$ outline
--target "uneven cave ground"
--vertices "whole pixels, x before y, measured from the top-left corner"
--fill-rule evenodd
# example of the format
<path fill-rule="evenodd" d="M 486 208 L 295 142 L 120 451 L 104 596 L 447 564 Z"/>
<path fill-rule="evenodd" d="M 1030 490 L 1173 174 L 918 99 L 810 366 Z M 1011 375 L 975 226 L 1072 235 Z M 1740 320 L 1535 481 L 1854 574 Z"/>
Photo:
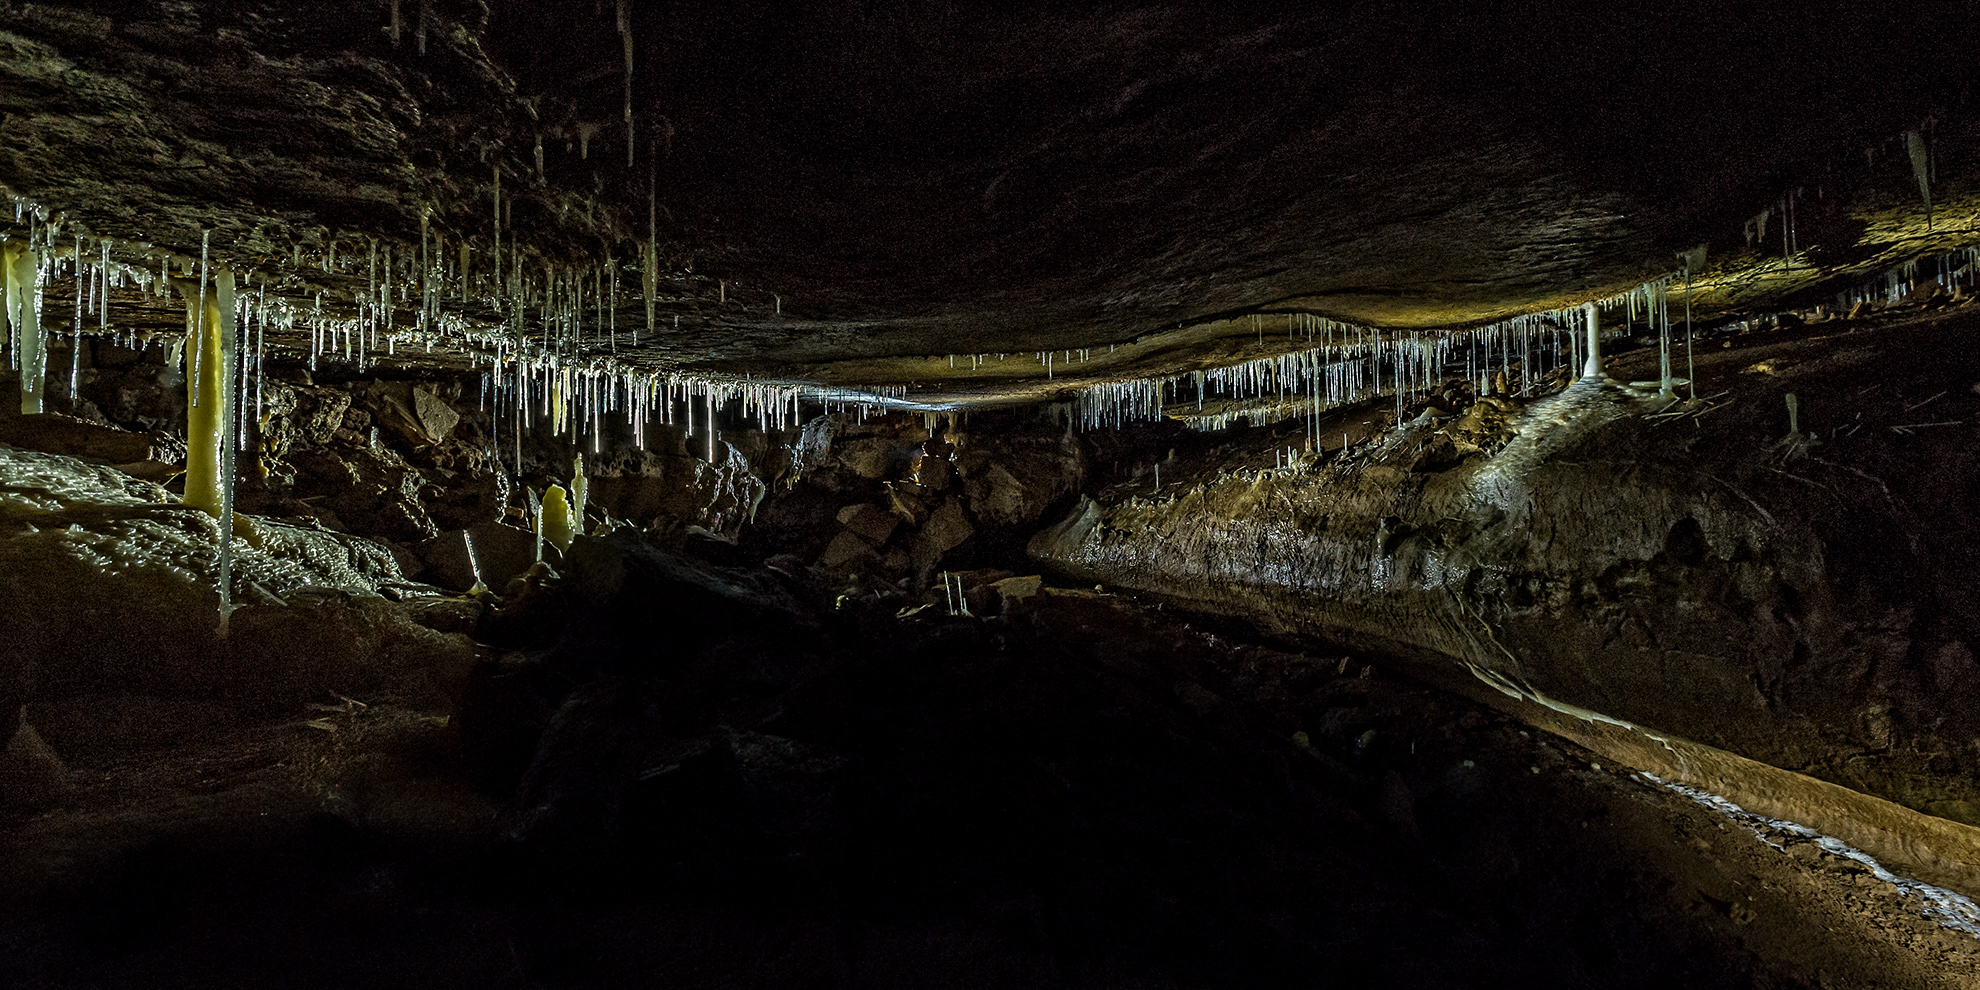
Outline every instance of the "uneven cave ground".
<path fill-rule="evenodd" d="M 679 524 L 579 540 L 552 578 L 526 575 L 481 598 L 398 580 L 364 596 L 321 588 L 236 614 L 231 638 L 182 646 L 164 616 L 133 624 L 102 613 L 97 637 L 41 654 L 4 766 L 9 802 L 0 823 L 0 975 L 7 986 L 1495 986 L 1960 987 L 1980 971 L 1980 941 L 1923 915 L 1918 899 L 1822 844 L 1731 816 L 1467 697 L 1410 679 L 1411 663 L 1049 575 L 1025 581 L 1024 538 L 1068 509 L 1072 490 L 1018 512 L 1009 498 L 953 480 L 977 525 L 954 545 L 889 557 L 885 540 L 830 567 L 837 507 L 945 483 L 920 416 L 854 422 L 805 480 L 779 479 L 748 523 L 716 540 Z M 1163 426 L 1079 436 L 1026 412 L 967 429 L 955 458 L 1035 479 L 1044 449 L 1082 449 L 1085 491 L 1151 484 L 1154 460 L 1196 461 L 1199 472 L 1261 470 L 1304 428 L 1292 423 L 1197 434 Z M 1956 308 L 1701 340 L 1701 391 L 1774 443 L 1779 370 L 1851 347 L 1965 333 L 1973 318 Z M 35 585 L 29 535 L 10 536 L 8 590 L 29 609 L 131 588 Z M 7 437 L 120 457 L 112 426 L 9 420 Z M 356 459 L 386 443 L 340 411 L 312 456 Z M 1859 364 L 1864 388 L 1903 392 L 1946 362 Z M 1372 446 L 1395 410 L 1379 406 L 1340 414 Z M 902 556 L 960 584 L 970 615 L 935 581 L 902 572 Z M 1656 359 L 1641 349 L 1616 359 L 1618 378 Z M 1970 437 L 1972 397 L 1947 402 Z M 415 570 L 418 553 L 373 551 Z"/>

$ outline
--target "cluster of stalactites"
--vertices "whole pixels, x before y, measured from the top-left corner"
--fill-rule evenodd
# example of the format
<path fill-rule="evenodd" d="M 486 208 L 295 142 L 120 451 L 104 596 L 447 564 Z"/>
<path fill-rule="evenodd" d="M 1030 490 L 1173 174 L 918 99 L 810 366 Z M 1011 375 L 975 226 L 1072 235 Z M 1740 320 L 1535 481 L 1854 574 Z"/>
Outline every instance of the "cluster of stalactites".
<path fill-rule="evenodd" d="M 1409 402 L 1439 389 L 1455 378 L 1469 383 L 1476 394 L 1528 395 L 1558 373 L 1572 377 L 1600 376 L 1601 310 L 1621 311 L 1621 327 L 1611 317 L 1607 332 L 1629 334 L 1645 328 L 1660 334 L 1663 391 L 1682 381 L 1671 374 L 1670 277 L 1651 280 L 1625 293 L 1577 307 L 1524 314 L 1470 330 L 1450 332 L 1387 331 L 1301 314 L 1286 314 L 1287 333 L 1315 345 L 1303 349 L 1168 378 L 1108 382 L 1081 390 L 1075 398 L 1079 422 L 1090 428 L 1150 420 L 1171 414 L 1202 430 L 1222 429 L 1244 417 L 1256 422 L 1324 412 L 1386 396 L 1393 400 L 1398 423 Z M 1205 407 L 1218 399 L 1257 404 L 1255 408 L 1233 411 Z M 1261 338 L 1276 317 L 1258 316 L 1253 319 Z"/>
<path fill-rule="evenodd" d="M 237 375 L 259 418 L 262 370 L 269 352 L 303 353 L 312 367 L 326 358 L 364 369 L 407 348 L 463 352 L 484 369 L 484 401 L 507 411 L 497 426 L 515 432 L 548 417 L 559 431 L 599 449 L 604 418 L 623 415 L 641 444 L 648 421 L 686 425 L 716 458 L 720 421 L 754 420 L 761 429 L 793 425 L 802 400 L 861 415 L 883 408 L 928 408 L 906 399 L 906 388 L 843 389 L 639 368 L 620 350 L 640 346 L 640 328 L 618 326 L 618 311 L 644 297 L 648 328 L 655 328 L 660 261 L 651 236 L 637 255 L 640 285 L 631 287 L 624 258 L 589 266 L 547 266 L 506 238 L 497 169 L 497 241 L 488 253 L 423 223 L 417 247 L 366 241 L 291 248 L 286 263 L 242 271 L 229 317 L 241 334 Z M 1394 398 L 1398 417 L 1408 401 L 1461 374 L 1478 393 L 1528 394 L 1562 365 L 1597 367 L 1590 310 L 1609 311 L 1603 330 L 1626 333 L 1654 327 L 1662 338 L 1660 383 L 1668 395 L 1672 386 L 1669 279 L 1657 279 L 1591 306 L 1523 315 L 1472 330 L 1446 334 L 1383 331 L 1301 313 L 1284 314 L 1283 333 L 1308 345 L 1303 349 L 1182 376 L 1106 383 L 1077 396 L 1078 421 L 1093 427 L 1153 419 L 1194 404 L 1197 425 L 1218 422 L 1202 406 L 1216 396 L 1249 401 L 1269 396 L 1286 415 L 1311 414 L 1385 395 Z M 101 334 L 138 346 L 139 338 L 111 320 L 111 297 L 132 287 L 160 296 L 195 276 L 194 259 L 131 243 L 66 231 L 30 202 L 16 199 L 16 233 L 5 242 L 9 365 L 31 369 L 23 378 L 23 408 L 39 408 L 46 377 L 43 333 Z M 1916 262 L 1893 270 L 1878 284 L 1837 301 L 1869 295 L 1898 302 L 1922 276 Z M 1048 376 L 1099 356 L 1093 349 L 1036 353 Z M 1968 278 L 1979 252 L 1970 250 L 1941 258 L 1938 280 Z M 74 287 L 73 315 L 60 320 L 67 301 L 43 300 L 47 286 L 66 277 Z M 1259 339 L 1281 333 L 1279 314 L 1251 317 Z M 356 287 L 337 294 L 312 282 L 327 274 Z M 979 368 L 991 354 L 948 358 Z M 71 395 L 76 382 L 79 350 L 71 347 Z M 231 428 L 236 450 L 247 441 L 245 426 Z M 757 305 L 781 308 L 781 298 L 767 293 Z M 656 235 L 655 205 L 649 204 L 649 234 Z"/>
<path fill-rule="evenodd" d="M 1932 271 L 1929 282 L 1944 291 L 1973 287 L 1980 272 L 1980 247 L 1967 247 L 1944 253 L 1929 259 L 1914 259 L 1901 263 L 1855 288 L 1839 291 L 1836 296 L 1836 309 L 1845 312 L 1864 304 L 1899 305 L 1911 300 L 1922 280 L 1928 260 Z"/>
<path fill-rule="evenodd" d="M 406 349 L 462 351 L 489 370 L 494 385 L 526 412 L 533 396 L 568 433 L 597 435 L 597 417 L 610 411 L 632 414 L 634 432 L 644 432 L 641 410 L 672 423 L 675 404 L 694 407 L 679 414 L 709 422 L 730 411 L 767 429 L 791 424 L 806 386 L 725 376 L 651 371 L 613 357 L 641 343 L 639 328 L 619 326 L 618 310 L 641 301 L 626 292 L 623 258 L 583 267 L 537 264 L 501 233 L 502 211 L 498 186 L 495 247 L 483 253 L 464 240 L 452 242 L 423 218 L 418 246 L 399 246 L 371 239 L 292 247 L 275 265 L 242 271 L 228 321 L 242 331 L 241 370 L 259 413 L 261 374 L 269 351 L 300 353 L 312 369 L 326 359 L 365 369 Z M 17 370 L 25 359 L 24 404 L 39 410 L 44 379 L 43 288 L 66 277 L 75 285 L 76 312 L 69 336 L 99 335 L 136 348 L 153 339 L 111 321 L 111 293 L 131 287 L 163 299 L 174 284 L 208 286 L 208 267 L 223 267 L 221 244 L 203 243 L 199 260 L 142 244 L 60 230 L 43 208 L 16 196 L 16 233 L 4 240 L 4 271 L 15 290 L 7 293 L 8 360 Z M 654 327 L 661 257 L 650 241 L 638 254 L 648 327 Z M 890 404 L 882 390 L 826 397 L 838 407 L 863 411 Z M 357 287 L 342 293 L 319 286 L 326 274 Z M 192 321 L 186 340 L 197 340 L 200 320 Z M 174 347 L 197 361 L 200 348 Z M 768 293 L 772 307 L 781 310 L 781 297 Z"/>

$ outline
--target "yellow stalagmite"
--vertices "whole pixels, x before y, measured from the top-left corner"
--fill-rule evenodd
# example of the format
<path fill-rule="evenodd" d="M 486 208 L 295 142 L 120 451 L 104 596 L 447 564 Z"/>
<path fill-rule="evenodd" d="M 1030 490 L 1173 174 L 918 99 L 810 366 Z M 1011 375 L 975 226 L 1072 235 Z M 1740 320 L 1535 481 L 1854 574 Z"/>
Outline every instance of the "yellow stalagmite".
<path fill-rule="evenodd" d="M 223 447 L 229 432 L 227 419 L 229 396 L 226 354 L 227 336 L 222 319 L 231 318 L 230 305 L 223 310 L 219 291 L 201 292 L 197 284 L 181 281 L 178 287 L 187 300 L 187 324 L 186 373 L 188 398 L 187 463 L 183 504 L 201 508 L 218 518 L 222 510 L 224 480 L 222 473 Z"/>
<path fill-rule="evenodd" d="M 557 547 L 560 552 L 568 550 L 576 534 L 573 525 L 570 505 L 564 488 L 553 484 L 546 490 L 541 506 L 540 534 L 544 540 Z"/>

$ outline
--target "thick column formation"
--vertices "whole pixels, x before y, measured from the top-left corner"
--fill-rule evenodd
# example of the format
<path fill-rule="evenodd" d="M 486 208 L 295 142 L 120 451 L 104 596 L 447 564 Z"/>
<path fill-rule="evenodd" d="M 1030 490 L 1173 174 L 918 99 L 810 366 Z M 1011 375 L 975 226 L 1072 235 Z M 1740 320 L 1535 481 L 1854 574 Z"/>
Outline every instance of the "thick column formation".
<path fill-rule="evenodd" d="M 214 292 L 180 283 L 188 304 L 186 363 L 188 410 L 187 437 L 187 465 L 183 502 L 219 517 L 226 499 L 225 449 L 232 432 L 230 369 L 232 365 L 232 272 L 218 276 Z"/>

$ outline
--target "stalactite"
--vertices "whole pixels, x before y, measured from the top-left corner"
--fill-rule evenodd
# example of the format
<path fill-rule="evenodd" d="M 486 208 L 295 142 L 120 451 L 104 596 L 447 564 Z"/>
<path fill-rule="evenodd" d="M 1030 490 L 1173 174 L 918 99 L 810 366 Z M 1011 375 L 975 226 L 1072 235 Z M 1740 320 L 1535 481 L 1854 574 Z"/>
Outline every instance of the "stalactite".
<path fill-rule="evenodd" d="M 220 413 L 215 431 L 220 439 L 217 482 L 218 502 L 210 511 L 216 511 L 219 525 L 217 580 L 221 630 L 225 631 L 232 604 L 231 594 L 236 453 L 233 431 L 242 396 L 236 368 L 238 361 L 238 331 L 234 309 L 235 275 L 231 270 L 221 270 L 216 277 L 215 312 L 208 314 L 218 346 L 218 378 L 223 384 L 224 394 L 213 397 L 209 405 Z M 189 471 L 188 492 L 192 489 Z M 193 435 L 189 424 L 188 436 Z"/>
<path fill-rule="evenodd" d="M 182 501 L 218 517 L 223 499 L 222 456 L 231 434 L 226 398 L 230 382 L 223 322 L 232 322 L 223 315 L 217 295 L 203 282 L 195 287 L 181 286 L 187 301 L 187 390 L 188 396 L 187 463 Z M 231 305 L 231 276 L 228 287 Z"/>
<path fill-rule="evenodd" d="M 20 411 L 25 414 L 42 413 L 45 388 L 45 337 L 40 320 L 40 258 L 29 243 L 8 241 L 5 248 L 6 288 L 6 315 L 14 328 L 16 364 L 20 372 Z"/>

